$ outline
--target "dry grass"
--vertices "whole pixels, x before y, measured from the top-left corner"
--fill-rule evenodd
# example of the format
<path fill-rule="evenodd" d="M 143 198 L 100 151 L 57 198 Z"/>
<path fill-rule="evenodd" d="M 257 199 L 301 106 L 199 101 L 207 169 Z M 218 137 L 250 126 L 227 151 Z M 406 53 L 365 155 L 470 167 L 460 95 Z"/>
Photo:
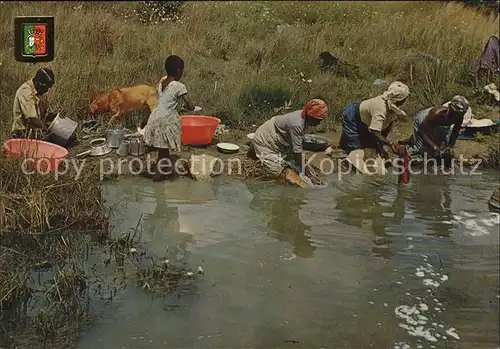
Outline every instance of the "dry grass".
<path fill-rule="evenodd" d="M 5 44 L 13 41 L 12 22 L 16 15 L 52 14 L 56 19 L 56 59 L 49 66 L 55 70 L 57 83 L 50 95 L 55 104 L 73 118 L 86 118 L 88 101 L 99 93 L 117 87 L 143 83 L 154 84 L 163 74 L 163 61 L 168 54 L 178 54 L 186 60 L 185 82 L 194 100 L 206 113 L 221 117 L 225 123 L 241 127 L 255 123 L 289 100 L 297 107 L 313 96 L 322 97 L 330 104 L 332 112 L 328 127 L 332 127 L 346 102 L 376 94 L 384 88 L 373 85 L 375 78 L 408 80 L 409 53 L 425 52 L 441 58 L 444 62 L 439 66 L 418 58 L 412 89 L 412 98 L 407 108 L 411 111 L 430 103 L 444 102 L 456 93 L 470 94 L 469 88 L 458 84 L 472 61 L 478 57 L 488 36 L 498 33 L 498 21 L 456 3 L 426 2 L 252 2 L 189 2 L 184 5 L 181 20 L 147 24 L 140 23 L 134 13 L 138 3 L 87 3 L 7 2 L 0 3 L 0 37 Z M 0 114 L 4 131 L 9 131 L 13 96 L 16 89 L 40 67 L 14 62 L 12 45 L 7 44 L 0 47 L 0 87 L 2 91 Z M 348 78 L 318 71 L 316 56 L 325 49 L 343 60 L 359 66 L 359 78 Z M 277 24 L 288 25 L 279 35 L 276 29 Z"/>
<path fill-rule="evenodd" d="M 0 231 L 0 241 L 3 241 L 12 234 L 17 238 L 24 238 L 19 234 L 43 234 L 54 229 L 61 230 L 68 228 L 78 231 L 87 230 L 103 231 L 107 229 L 107 218 L 104 214 L 100 188 L 96 180 L 95 174 L 88 171 L 82 171 L 83 175 L 78 180 L 74 180 L 74 174 L 70 171 L 56 180 L 53 174 L 42 175 L 35 172 L 33 175 L 24 175 L 21 171 L 21 160 L 17 158 L 6 158 L 2 156 L 0 160 L 2 164 L 0 171 L 0 193 L 5 210 L 4 223 Z M 82 198 L 74 201 L 75 197 Z"/>
<path fill-rule="evenodd" d="M 494 135 L 490 136 L 488 142 L 488 154 L 485 161 L 487 166 L 493 168 L 499 169 L 500 167 L 500 137 L 499 133 Z"/>
<path fill-rule="evenodd" d="M 79 327 L 89 319 L 89 314 L 85 308 L 84 297 L 88 287 L 89 275 L 83 269 L 88 237 L 101 241 L 108 237 L 108 218 L 102 202 L 100 189 L 94 177 L 87 172 L 77 182 L 70 172 L 56 181 L 52 175 L 26 175 L 21 172 L 21 158 L 6 158 L 0 155 L 0 253 L 2 260 L 2 267 L 0 271 L 0 315 L 2 326 L 0 330 L 0 343 L 3 348 L 12 345 L 20 347 L 33 345 L 32 340 L 49 347 L 57 347 L 56 343 L 67 345 L 68 333 L 79 333 Z M 36 271 L 51 270 L 48 282 L 39 282 L 34 276 Z"/>
<path fill-rule="evenodd" d="M 238 161 L 231 162 L 231 167 L 227 168 L 226 169 L 227 174 L 234 177 L 246 180 L 271 181 L 277 181 L 276 176 L 267 169 L 263 164 L 259 162 L 249 158 L 244 155 L 236 157 L 240 160 Z M 281 181 L 282 177 L 277 180 Z"/>

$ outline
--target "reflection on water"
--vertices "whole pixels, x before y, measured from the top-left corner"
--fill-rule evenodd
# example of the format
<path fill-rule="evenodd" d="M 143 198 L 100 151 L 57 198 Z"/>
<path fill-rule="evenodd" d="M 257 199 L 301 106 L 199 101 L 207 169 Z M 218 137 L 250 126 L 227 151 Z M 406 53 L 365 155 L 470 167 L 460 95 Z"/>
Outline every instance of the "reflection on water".
<path fill-rule="evenodd" d="M 336 212 L 338 215 L 338 220 L 344 224 L 354 226 L 372 233 L 373 243 L 372 251 L 375 255 L 387 258 L 392 257 L 391 247 L 392 239 L 387 229 L 389 225 L 400 225 L 405 215 L 405 204 L 409 195 L 406 187 L 399 187 L 395 185 L 384 185 L 380 178 L 372 181 L 367 181 L 354 185 L 347 183 L 344 188 L 344 192 L 336 198 Z"/>
<path fill-rule="evenodd" d="M 340 181 L 332 180 L 328 189 L 306 190 L 259 183 L 246 183 L 220 178 L 211 183 L 200 183 L 181 179 L 172 183 L 154 183 L 137 178 L 106 186 L 108 201 L 115 209 L 115 231 L 119 232 L 135 226 L 142 215 L 142 238 L 151 252 L 192 269 L 202 266 L 206 273 L 165 299 L 156 299 L 130 286 L 106 311 L 103 317 L 80 341 L 78 348 L 251 347 L 324 347 L 375 348 L 412 347 L 489 348 L 498 347 L 498 300 L 499 216 L 487 212 L 487 201 L 498 180 L 498 173 L 491 173 L 473 178 L 459 177 L 413 176 L 409 185 L 398 186 L 394 178 L 368 178 L 352 176 Z"/>
<path fill-rule="evenodd" d="M 268 217 L 267 220 L 268 235 L 280 241 L 289 242 L 294 246 L 293 251 L 294 255 L 305 258 L 312 257 L 315 249 L 309 236 L 310 228 L 299 219 L 299 210 L 304 203 L 304 199 L 306 195 L 306 191 L 298 191 L 291 197 L 286 187 L 277 186 L 273 188 L 269 188 L 267 184 L 248 184 L 247 188 L 254 196 L 249 206 L 252 210 L 260 212 Z"/>

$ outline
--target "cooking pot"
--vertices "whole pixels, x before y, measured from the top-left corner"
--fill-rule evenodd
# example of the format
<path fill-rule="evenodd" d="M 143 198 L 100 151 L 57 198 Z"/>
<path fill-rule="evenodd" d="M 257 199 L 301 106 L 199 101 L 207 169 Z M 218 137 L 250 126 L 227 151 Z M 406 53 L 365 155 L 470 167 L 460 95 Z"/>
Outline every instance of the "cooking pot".
<path fill-rule="evenodd" d="M 90 153 L 91 156 L 100 156 L 105 155 L 110 153 L 112 149 L 107 145 L 107 142 L 105 138 L 99 138 L 92 140 L 90 143 L 91 148 Z"/>
<path fill-rule="evenodd" d="M 61 146 L 66 147 L 69 141 L 77 129 L 78 123 L 68 118 L 61 118 L 58 113 L 48 128 L 50 134 L 49 138 L 50 142 Z"/>
<path fill-rule="evenodd" d="M 117 155 L 121 156 L 122 157 L 126 156 L 129 154 L 130 146 L 130 141 L 126 139 L 123 139 L 120 144 L 117 151 L 116 150 Z"/>
<path fill-rule="evenodd" d="M 312 134 L 306 134 L 304 137 L 303 142 L 303 146 L 304 150 L 315 151 L 323 151 L 327 149 L 329 144 L 329 141 L 325 138 Z"/>
<path fill-rule="evenodd" d="M 144 154 L 145 152 L 145 145 L 143 140 L 142 137 L 138 136 L 134 136 L 129 138 L 129 155 L 136 156 L 140 156 Z"/>
<path fill-rule="evenodd" d="M 90 147 L 91 149 L 76 155 L 77 158 L 82 157 L 87 155 L 94 156 L 100 156 L 108 154 L 113 150 L 107 145 L 106 140 L 106 138 L 98 138 L 93 140 L 90 143 Z"/>
<path fill-rule="evenodd" d="M 117 148 L 120 146 L 121 142 L 124 137 L 125 133 L 125 130 L 124 130 L 111 129 L 106 131 L 106 140 L 108 147 L 113 148 Z"/>

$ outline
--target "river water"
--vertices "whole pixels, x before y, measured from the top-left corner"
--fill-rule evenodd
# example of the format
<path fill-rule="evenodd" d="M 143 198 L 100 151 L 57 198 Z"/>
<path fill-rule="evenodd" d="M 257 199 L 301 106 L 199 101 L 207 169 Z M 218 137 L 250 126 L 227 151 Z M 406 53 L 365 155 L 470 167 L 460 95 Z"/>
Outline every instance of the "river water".
<path fill-rule="evenodd" d="M 174 182 L 154 183 L 142 178 L 131 178 L 105 187 L 106 195 L 113 208 L 116 233 L 134 227 L 143 214 L 143 240 L 154 254 L 168 258 L 172 264 L 188 266 L 195 272 L 192 278 L 168 297 L 153 299 L 151 295 L 134 287 L 128 287 L 104 311 L 97 323 L 84 334 L 77 347 L 81 349 L 144 348 L 259 347 L 322 348 L 498 348 L 499 341 L 499 215 L 488 212 L 487 201 L 498 182 L 498 170 L 475 176 L 444 177 L 429 175 L 413 176 L 409 185 L 397 187 L 395 177 L 371 178 L 353 175 L 342 180 L 332 177 L 328 188 L 307 190 L 260 183 L 243 182 L 221 177 L 210 184 L 181 179 Z M 205 270 L 203 275 L 196 274 L 199 265 Z"/>

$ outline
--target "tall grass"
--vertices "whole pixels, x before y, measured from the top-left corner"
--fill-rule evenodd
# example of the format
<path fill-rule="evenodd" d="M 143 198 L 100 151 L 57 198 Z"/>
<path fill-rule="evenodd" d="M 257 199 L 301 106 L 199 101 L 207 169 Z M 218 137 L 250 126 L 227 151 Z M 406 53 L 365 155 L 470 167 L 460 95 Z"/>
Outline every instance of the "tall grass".
<path fill-rule="evenodd" d="M 17 88 L 41 66 L 49 66 L 55 70 L 57 82 L 50 94 L 51 100 L 73 118 L 86 118 L 88 102 L 99 93 L 113 88 L 142 83 L 155 84 L 163 74 L 164 59 L 170 54 L 180 55 L 186 62 L 184 81 L 196 104 L 202 106 L 207 114 L 219 116 L 225 123 L 238 127 L 248 126 L 272 115 L 273 109 L 289 100 L 295 108 L 311 97 L 320 96 L 329 103 L 331 111 L 328 127 L 332 127 L 347 102 L 379 93 L 385 87 L 372 84 L 378 78 L 387 80 L 400 79 L 410 84 L 408 67 L 413 59 L 416 66 L 411 87 L 414 93 L 407 107 L 410 112 L 430 103 L 444 102 L 454 94 L 467 92 L 467 87 L 457 84 L 467 68 L 480 54 L 485 41 L 491 35 L 498 35 L 498 18 L 490 17 L 457 3 L 425 2 L 249 2 L 186 2 L 178 20 L 162 21 L 160 17 L 144 24 L 144 9 L 137 11 L 140 3 L 101 2 L 73 3 L 27 2 L 0 3 L 0 38 L 4 44 L 0 48 L 0 117 L 3 130 L 10 131 L 13 97 Z M 33 65 L 14 62 L 12 25 L 14 16 L 52 14 L 56 21 L 56 57 L 52 63 Z M 325 50 L 345 61 L 360 67 L 358 77 L 353 79 L 319 71 L 316 57 Z M 437 68 L 434 63 L 407 57 L 412 52 L 423 52 L 439 57 L 443 63 Z"/>

